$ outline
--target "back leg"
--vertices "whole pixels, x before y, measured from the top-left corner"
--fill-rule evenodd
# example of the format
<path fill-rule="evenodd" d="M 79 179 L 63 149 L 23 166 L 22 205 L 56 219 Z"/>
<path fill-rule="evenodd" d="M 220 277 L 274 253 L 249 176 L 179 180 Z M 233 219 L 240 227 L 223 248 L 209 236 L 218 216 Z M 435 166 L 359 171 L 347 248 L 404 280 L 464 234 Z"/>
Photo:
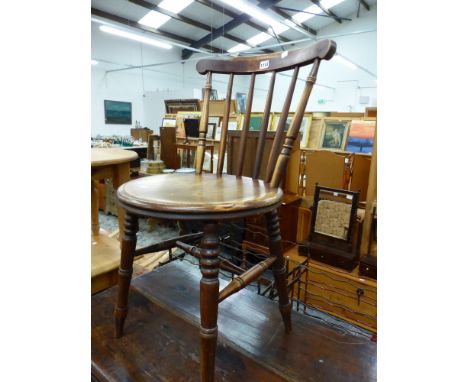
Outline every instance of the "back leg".
<path fill-rule="evenodd" d="M 277 209 L 273 211 L 269 212 L 265 215 L 266 219 L 268 236 L 269 236 L 269 242 L 270 256 L 276 257 L 276 261 L 273 265 L 273 271 L 279 299 L 279 309 L 282 316 L 285 328 L 285 332 L 288 333 L 291 331 L 291 304 L 289 300 L 287 289 L 287 271 L 284 258 L 282 253 L 281 238 Z"/>

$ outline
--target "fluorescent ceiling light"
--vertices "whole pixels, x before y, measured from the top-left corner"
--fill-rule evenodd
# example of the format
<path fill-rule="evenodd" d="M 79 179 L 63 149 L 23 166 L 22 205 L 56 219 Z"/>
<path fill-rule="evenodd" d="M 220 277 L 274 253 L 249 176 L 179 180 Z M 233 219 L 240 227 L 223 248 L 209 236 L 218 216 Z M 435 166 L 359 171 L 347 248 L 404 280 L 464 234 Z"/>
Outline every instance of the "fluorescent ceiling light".
<path fill-rule="evenodd" d="M 250 47 L 244 44 L 239 44 L 235 46 L 228 50 L 228 52 L 232 53 L 237 52 L 243 51 L 249 49 L 250 49 Z"/>
<path fill-rule="evenodd" d="M 241 0 L 221 0 L 222 2 L 227 4 L 234 8 L 235 8 L 244 13 L 248 14 L 254 18 L 273 28 L 276 34 L 279 34 L 289 29 L 289 27 L 275 20 L 269 16 L 267 14 L 265 11 L 255 6 L 253 6 Z"/>
<path fill-rule="evenodd" d="M 171 49 L 172 45 L 159 41 L 137 34 L 127 32 L 123 30 L 102 25 L 100 28 L 101 31 L 122 37 L 143 43 L 154 46 L 166 49 Z"/>
<path fill-rule="evenodd" d="M 152 27 L 156 29 L 158 28 L 165 23 L 170 19 L 170 17 L 161 13 L 152 10 L 152 11 L 148 12 L 145 16 L 138 21 L 138 23 L 147 26 Z"/>
<path fill-rule="evenodd" d="M 99 62 L 95 60 L 91 59 L 91 65 L 97 65 Z"/>
<path fill-rule="evenodd" d="M 357 66 L 351 62 L 340 55 L 337 54 L 333 57 L 335 58 L 341 63 L 347 66 L 352 69 L 357 69 Z"/>
<path fill-rule="evenodd" d="M 195 0 L 165 0 L 158 4 L 158 7 L 160 7 L 174 13 L 178 13 L 181 11 L 194 1 Z"/>
<path fill-rule="evenodd" d="M 303 10 L 303 11 L 307 12 L 311 12 L 309 13 L 306 13 L 299 12 L 292 16 L 292 17 L 296 22 L 301 23 L 315 16 L 316 15 L 310 14 L 311 13 L 315 13 L 318 14 L 323 13 L 322 9 L 317 5 L 315 4 L 311 6 Z"/>
<path fill-rule="evenodd" d="M 326 9 L 328 9 L 333 7 L 343 2 L 345 0 L 323 0 L 319 3 Z"/>
<path fill-rule="evenodd" d="M 272 38 L 272 36 L 266 33 L 262 32 L 258 34 L 247 40 L 248 43 L 255 46 L 260 44 L 265 41 L 266 41 L 271 38 Z"/>

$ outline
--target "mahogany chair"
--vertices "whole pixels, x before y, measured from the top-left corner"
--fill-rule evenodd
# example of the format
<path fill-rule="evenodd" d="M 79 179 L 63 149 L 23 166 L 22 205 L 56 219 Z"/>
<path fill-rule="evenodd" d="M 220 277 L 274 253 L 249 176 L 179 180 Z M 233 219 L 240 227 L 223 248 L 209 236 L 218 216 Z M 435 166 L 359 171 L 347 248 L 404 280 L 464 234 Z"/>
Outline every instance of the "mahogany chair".
<path fill-rule="evenodd" d="M 197 71 L 201 74 L 207 74 L 196 159 L 196 174 L 175 173 L 141 178 L 124 183 L 117 191 L 118 202 L 125 211 L 125 229 L 121 249 L 121 263 L 119 271 L 118 301 L 114 310 L 116 337 L 121 337 L 128 308 L 128 295 L 134 255 L 144 253 L 140 249 L 136 251 L 136 235 L 138 228 L 138 218 L 150 217 L 177 220 L 192 220 L 203 221 L 203 233 L 200 248 L 192 246 L 181 240 L 176 245 L 200 259 L 201 278 L 200 285 L 200 373 L 201 381 L 213 381 L 217 341 L 217 326 L 218 304 L 256 279 L 272 266 L 279 299 L 279 306 L 286 332 L 291 330 L 291 305 L 287 292 L 287 272 L 281 249 L 281 239 L 277 211 L 282 199 L 283 192 L 279 187 L 287 166 L 289 155 L 299 131 L 304 112 L 316 78 L 321 60 L 330 60 L 336 52 L 335 41 L 323 40 L 305 48 L 289 51 L 251 57 L 238 57 L 226 60 L 214 59 L 203 59 L 197 63 Z M 229 74 L 224 115 L 224 122 L 229 120 L 232 88 L 235 75 L 250 75 L 250 84 L 246 105 L 246 112 L 242 129 L 237 167 L 234 175 L 223 174 L 223 170 L 228 124 L 223 124 L 219 148 L 219 157 L 216 174 L 202 172 L 209 110 L 208 103 L 213 73 Z M 231 269 L 235 265 L 218 258 L 220 252 L 217 226 L 219 221 L 232 220 L 265 213 L 269 240 L 270 256 L 243 273 L 236 276 L 223 290 L 219 291 L 218 268 Z M 272 72 L 268 91 L 253 170 L 253 178 L 241 177 L 243 166 L 252 164 L 244 162 L 256 75 Z M 293 73 L 268 161 L 266 178 L 262 181 L 259 176 L 275 81 L 276 73 L 291 69 Z M 292 122 L 286 133 L 284 129 L 300 67 L 313 64 Z M 155 244 L 147 250 L 161 250 L 163 245 Z M 169 244 L 174 245 L 175 239 Z"/>

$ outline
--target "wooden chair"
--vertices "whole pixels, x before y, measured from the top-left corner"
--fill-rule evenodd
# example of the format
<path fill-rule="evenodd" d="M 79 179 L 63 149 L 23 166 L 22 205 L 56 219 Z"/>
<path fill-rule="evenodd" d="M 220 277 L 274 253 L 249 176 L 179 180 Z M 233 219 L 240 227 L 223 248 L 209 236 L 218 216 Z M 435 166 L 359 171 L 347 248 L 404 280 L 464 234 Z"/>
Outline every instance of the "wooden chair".
<path fill-rule="evenodd" d="M 121 337 L 128 308 L 128 294 L 132 271 L 132 264 L 135 253 L 142 254 L 142 250 L 135 251 L 139 217 L 150 217 L 177 220 L 195 220 L 204 222 L 200 248 L 189 245 L 182 241 L 177 242 L 177 246 L 200 258 L 201 279 L 200 284 L 200 371 L 201 381 L 213 381 L 217 340 L 217 326 L 218 304 L 256 279 L 266 270 L 272 266 L 279 298 L 279 307 L 287 333 L 291 330 L 290 314 L 291 306 L 287 293 L 287 272 L 281 248 L 281 239 L 277 211 L 281 203 L 283 193 L 279 186 L 285 171 L 291 150 L 298 134 L 304 112 L 316 78 L 321 60 L 330 60 L 336 52 L 336 43 L 330 40 L 323 40 L 305 48 L 287 52 L 281 52 L 253 57 L 238 57 L 227 60 L 205 59 L 197 62 L 197 71 L 201 74 L 207 74 L 196 159 L 196 174 L 168 174 L 142 178 L 130 181 L 120 187 L 117 193 L 119 204 L 126 211 L 125 228 L 121 249 L 118 299 L 115 309 L 115 323 L 116 337 Z M 223 170 L 228 124 L 223 124 L 219 148 L 219 157 L 216 174 L 202 173 L 209 109 L 209 97 L 213 73 L 229 74 L 224 115 L 224 122 L 229 118 L 234 75 L 250 75 L 250 85 L 246 105 L 246 111 L 239 148 L 239 158 L 234 176 L 223 174 Z M 218 221 L 238 219 L 265 213 L 269 242 L 270 256 L 233 279 L 223 290 L 219 291 L 218 270 L 227 264 L 218 258 L 220 252 L 217 231 Z M 256 75 L 268 72 L 272 73 L 265 105 L 264 114 L 251 178 L 242 177 L 246 147 Z M 276 73 L 291 69 L 293 73 L 268 161 L 266 179 L 262 181 L 259 176 L 264 149 Z M 293 121 L 285 134 L 284 129 L 300 67 L 313 64 L 305 84 Z M 161 250 L 163 244 L 148 246 L 148 250 Z"/>

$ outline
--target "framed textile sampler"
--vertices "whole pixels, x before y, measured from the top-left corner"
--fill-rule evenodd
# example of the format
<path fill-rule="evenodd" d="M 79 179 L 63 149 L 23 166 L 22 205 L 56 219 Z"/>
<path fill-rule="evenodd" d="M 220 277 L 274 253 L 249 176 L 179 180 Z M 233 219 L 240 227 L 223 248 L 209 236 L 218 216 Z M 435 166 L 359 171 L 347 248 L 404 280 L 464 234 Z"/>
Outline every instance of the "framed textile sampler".
<path fill-rule="evenodd" d="M 299 253 L 312 259 L 351 271 L 357 264 L 359 260 L 359 250 L 362 230 L 362 226 L 357 217 L 357 213 L 359 193 L 341 189 L 325 187 L 317 185 L 315 189 L 314 202 L 312 209 L 312 215 L 309 235 L 307 241 L 300 242 Z"/>

